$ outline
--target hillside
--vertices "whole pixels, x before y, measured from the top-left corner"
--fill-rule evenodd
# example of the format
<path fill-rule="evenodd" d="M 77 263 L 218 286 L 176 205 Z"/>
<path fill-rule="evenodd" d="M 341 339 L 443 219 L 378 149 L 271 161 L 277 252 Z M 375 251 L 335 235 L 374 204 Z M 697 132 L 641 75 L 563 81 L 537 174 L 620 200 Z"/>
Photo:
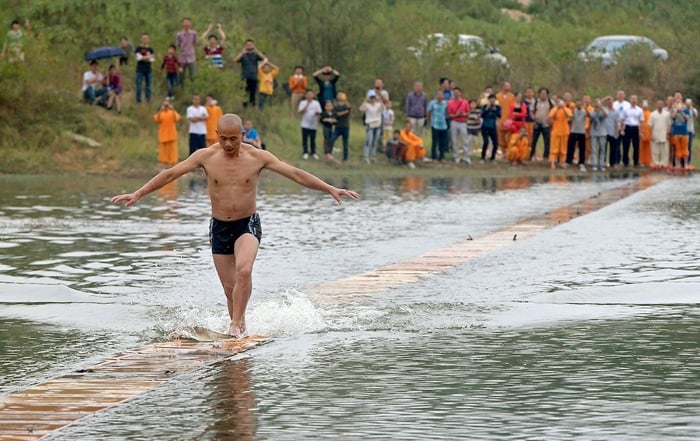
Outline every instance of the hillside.
<path fill-rule="evenodd" d="M 242 113 L 252 118 L 282 158 L 296 159 L 298 148 L 297 122 L 289 116 L 286 97 L 280 94 L 278 107 L 263 115 L 242 109 L 238 66 L 232 60 L 246 38 L 254 38 L 258 47 L 281 68 L 280 81 L 286 80 L 295 64 L 303 64 L 309 73 L 322 65 L 331 65 L 342 73 L 339 86 L 357 107 L 365 90 L 371 86 L 375 77 L 383 77 L 400 116 L 403 97 L 416 79 L 423 79 L 430 94 L 439 77 L 450 76 L 472 97 L 487 85 L 509 80 L 517 90 L 529 85 L 598 96 L 622 88 L 648 98 L 662 97 L 678 89 L 693 97 L 700 97 L 700 54 L 687 49 L 694 47 L 693 34 L 678 23 L 696 23 L 700 17 L 700 8 L 692 8 L 683 0 L 620 0 L 613 2 L 590 2 L 582 0 L 534 0 L 527 3 L 507 0 L 373 1 L 338 2 L 327 0 L 272 1 L 211 0 L 205 9 L 194 0 L 166 0 L 155 2 L 120 0 L 1 0 L 0 21 L 8 26 L 13 18 L 29 18 L 33 30 L 25 39 L 26 62 L 21 66 L 0 60 L 0 172 L 58 171 L 104 173 L 151 173 L 154 161 L 156 130 L 150 119 L 165 91 L 163 77 L 156 72 L 154 80 L 155 101 L 138 107 L 133 101 L 134 79 L 133 64 L 121 70 L 125 87 L 122 115 L 81 104 L 80 79 L 88 64 L 82 59 L 85 51 L 104 45 L 116 45 L 123 34 L 136 43 L 141 32 L 147 32 L 160 59 L 180 28 L 181 17 L 189 16 L 200 33 L 209 23 L 222 23 L 227 35 L 224 73 L 211 72 L 200 59 L 197 81 L 186 88 L 175 101 L 175 107 L 183 113 L 192 92 L 215 93 L 225 111 Z M 468 60 L 462 63 L 453 51 L 434 52 L 420 61 L 406 50 L 423 36 L 437 31 L 448 34 L 466 33 L 479 35 L 509 58 L 509 70 Z M 596 35 L 615 33 L 647 35 L 669 52 L 669 61 L 662 63 L 645 54 L 629 54 L 611 69 L 578 61 L 577 52 Z M 74 139 L 75 133 L 97 140 L 101 147 L 91 147 Z M 513 20 L 518 14 L 502 14 L 502 8 L 526 14 L 532 19 Z M 353 133 L 356 146 L 363 137 L 357 121 Z M 185 124 L 181 126 L 181 148 L 185 148 Z"/>

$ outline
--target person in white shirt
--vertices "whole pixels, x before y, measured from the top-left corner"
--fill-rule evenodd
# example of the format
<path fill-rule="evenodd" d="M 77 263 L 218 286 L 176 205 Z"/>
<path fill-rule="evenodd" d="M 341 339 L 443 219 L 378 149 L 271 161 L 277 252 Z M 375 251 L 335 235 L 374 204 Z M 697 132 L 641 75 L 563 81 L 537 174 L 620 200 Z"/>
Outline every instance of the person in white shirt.
<path fill-rule="evenodd" d="M 670 113 L 664 109 L 664 101 L 658 100 L 656 104 L 656 109 L 650 115 L 649 120 L 649 124 L 651 128 L 651 140 L 652 168 L 666 167 L 670 164 L 669 159 L 669 150 L 668 139 L 671 128 L 671 122 Z"/>
<path fill-rule="evenodd" d="M 318 160 L 320 158 L 316 153 L 316 135 L 318 123 L 318 116 L 323 112 L 319 101 L 315 100 L 313 90 L 307 89 L 304 100 L 299 103 L 298 109 L 298 113 L 302 114 L 301 122 L 302 136 L 303 159 L 309 159 L 309 152 L 314 159 Z"/>
<path fill-rule="evenodd" d="M 206 133 L 207 135 L 206 121 L 209 116 L 205 106 L 200 105 L 201 100 L 200 96 L 196 94 L 192 96 L 192 105 L 187 108 L 187 118 L 190 124 L 189 127 L 189 143 L 190 155 L 199 149 L 207 147 L 206 142 Z"/>
<path fill-rule="evenodd" d="M 625 99 L 625 92 L 621 90 L 619 90 L 616 94 L 616 98 L 613 103 L 613 109 L 619 113 L 620 113 L 624 110 L 628 109 L 630 106 L 630 102 L 626 100 Z"/>
<path fill-rule="evenodd" d="M 644 119 L 643 110 L 637 105 L 638 99 L 636 95 L 630 96 L 630 106 L 621 112 L 622 130 L 622 161 L 625 167 L 629 166 L 629 149 L 631 143 L 633 150 L 632 154 L 634 167 L 638 167 L 639 163 L 639 146 L 640 142 L 639 131 L 639 127 Z"/>
<path fill-rule="evenodd" d="M 381 136 L 382 120 L 382 114 L 384 106 L 374 90 L 370 90 L 365 100 L 361 105 L 359 109 L 365 113 L 365 119 L 366 137 L 363 152 L 364 159 L 367 164 L 376 160 L 376 146 Z"/>
<path fill-rule="evenodd" d="M 108 93 L 108 88 L 103 87 L 103 75 L 98 70 L 98 63 L 94 59 L 90 64 L 89 70 L 83 73 L 82 90 L 83 97 L 88 104 L 94 104 L 97 98 L 102 96 Z"/>

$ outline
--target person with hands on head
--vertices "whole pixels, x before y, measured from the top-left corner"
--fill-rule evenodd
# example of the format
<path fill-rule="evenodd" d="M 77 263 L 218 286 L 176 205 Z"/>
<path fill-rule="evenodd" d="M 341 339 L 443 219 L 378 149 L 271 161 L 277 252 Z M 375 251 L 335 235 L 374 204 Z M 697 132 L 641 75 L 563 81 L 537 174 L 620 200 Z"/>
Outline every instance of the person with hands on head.
<path fill-rule="evenodd" d="M 204 46 L 203 51 L 204 49 L 205 58 L 210 61 L 210 66 L 222 70 L 224 66 L 223 58 L 224 44 L 226 40 L 226 36 L 223 30 L 221 23 L 217 23 L 217 27 L 220 38 L 218 38 L 212 32 L 213 24 L 209 25 L 202 35 L 202 38 Z"/>
<path fill-rule="evenodd" d="M 245 81 L 245 88 L 248 98 L 243 107 L 250 105 L 254 107 L 256 103 L 256 98 L 258 91 L 258 62 L 267 63 L 267 57 L 257 49 L 253 40 L 247 39 L 240 53 L 234 59 L 235 62 L 241 63 L 241 76 L 243 81 Z"/>
<path fill-rule="evenodd" d="M 241 142 L 243 138 L 241 118 L 234 114 L 226 114 L 219 120 L 217 131 L 219 142 L 207 149 L 198 150 L 172 168 L 162 171 L 135 192 L 115 196 L 110 200 L 114 203 L 123 203 L 128 208 L 148 194 L 155 191 L 187 173 L 199 168 L 204 169 L 208 182 L 208 193 L 211 203 L 210 239 L 215 267 L 226 297 L 229 316 L 231 320 L 228 333 L 238 339 L 246 334 L 245 311 L 252 292 L 252 271 L 262 234 L 260 219 L 257 213 L 256 198 L 261 171 L 267 169 L 311 189 L 329 193 L 338 204 L 342 203 L 342 198 L 359 199 L 359 194 L 353 191 L 334 187 L 315 176 L 280 160 L 269 152 Z"/>
<path fill-rule="evenodd" d="M 339 72 L 330 66 L 324 66 L 313 73 L 312 75 L 316 81 L 319 87 L 319 91 L 317 97 L 318 101 L 321 102 L 331 101 L 335 102 L 337 95 L 336 84 L 340 76 Z"/>

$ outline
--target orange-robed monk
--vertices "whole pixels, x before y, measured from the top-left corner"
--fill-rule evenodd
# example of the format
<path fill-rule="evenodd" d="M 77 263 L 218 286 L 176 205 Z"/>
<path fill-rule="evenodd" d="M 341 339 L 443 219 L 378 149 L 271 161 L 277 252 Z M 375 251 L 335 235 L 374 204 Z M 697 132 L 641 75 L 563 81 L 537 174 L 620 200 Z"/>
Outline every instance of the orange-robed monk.
<path fill-rule="evenodd" d="M 174 110 L 170 102 L 165 100 L 157 113 L 153 117 L 159 128 L 158 132 L 159 150 L 158 158 L 162 168 L 173 166 L 178 162 L 177 132 L 176 124 L 180 119 L 179 113 Z"/>
<path fill-rule="evenodd" d="M 550 159 L 551 167 L 555 168 L 557 162 L 564 167 L 565 163 L 569 133 L 570 133 L 569 122 L 573 115 L 571 110 L 556 96 L 552 96 L 552 100 L 554 105 L 549 114 L 549 118 L 551 122 Z"/>
<path fill-rule="evenodd" d="M 422 138 L 413 132 L 413 127 L 410 122 L 406 122 L 403 129 L 400 132 L 400 140 L 406 144 L 405 160 L 411 168 L 415 167 L 414 161 L 418 158 L 422 160 L 425 156 L 425 150 Z"/>
<path fill-rule="evenodd" d="M 270 170 L 311 189 L 327 192 L 340 204 L 342 197 L 359 198 L 358 193 L 332 186 L 311 174 L 285 163 L 269 152 L 241 142 L 243 138 L 241 118 L 233 114 L 226 114 L 219 119 L 217 127 L 218 142 L 209 148 L 196 150 L 186 159 L 169 169 L 162 171 L 134 193 L 117 195 L 112 198 L 113 203 L 125 202 L 125 206 L 133 205 L 144 196 L 168 184 L 184 174 L 199 168 L 204 169 L 208 184 L 208 193 L 211 202 L 210 239 L 215 267 L 226 296 L 229 316 L 231 321 L 228 333 L 236 337 L 242 337 L 246 333 L 245 311 L 252 292 L 252 271 L 262 233 L 261 225 L 256 206 L 256 197 L 260 175 L 263 169 Z"/>
<path fill-rule="evenodd" d="M 527 132 L 527 128 L 524 126 L 520 128 L 518 133 L 511 134 L 508 148 L 506 152 L 506 159 L 514 164 L 518 164 L 529 159 L 530 153 L 530 141 Z"/>

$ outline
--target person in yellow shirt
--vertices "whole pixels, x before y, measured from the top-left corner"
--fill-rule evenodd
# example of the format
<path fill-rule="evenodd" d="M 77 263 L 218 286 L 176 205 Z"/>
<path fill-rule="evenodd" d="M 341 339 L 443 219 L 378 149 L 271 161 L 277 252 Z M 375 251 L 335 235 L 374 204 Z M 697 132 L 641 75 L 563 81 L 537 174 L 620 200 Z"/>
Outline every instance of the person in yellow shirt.
<path fill-rule="evenodd" d="M 570 131 L 569 122 L 573 115 L 571 109 L 566 106 L 564 102 L 560 100 L 558 96 L 554 95 L 552 99 L 554 106 L 550 111 L 549 116 L 551 123 L 550 159 L 551 168 L 555 170 L 557 162 L 564 168 L 566 167 L 566 158 L 568 139 Z"/>
<path fill-rule="evenodd" d="M 158 158 L 162 169 L 165 169 L 174 166 L 178 161 L 177 132 L 176 124 L 180 119 L 179 113 L 174 110 L 171 103 L 166 99 L 157 113 L 153 117 L 159 128 L 158 132 L 159 150 Z"/>
<path fill-rule="evenodd" d="M 501 117 L 498 123 L 497 133 L 500 152 L 505 152 L 508 146 L 509 130 L 503 126 L 503 123 L 510 118 L 510 107 L 515 101 L 515 96 L 511 91 L 511 84 L 508 82 L 504 82 L 497 94 L 497 102 L 501 108 Z"/>
<path fill-rule="evenodd" d="M 400 133 L 400 140 L 406 145 L 405 158 L 407 164 L 409 168 L 415 168 L 415 162 L 416 158 L 421 159 L 425 159 L 425 149 L 423 143 L 423 139 L 413 132 L 413 125 L 407 121 Z"/>
<path fill-rule="evenodd" d="M 270 104 L 272 103 L 272 98 L 274 91 L 274 81 L 279 72 L 279 68 L 267 60 L 266 60 L 258 67 L 259 101 L 259 109 L 263 110 L 266 102 Z"/>
<path fill-rule="evenodd" d="M 217 124 L 220 117 L 223 116 L 223 111 L 213 96 L 207 94 L 205 107 L 209 116 L 205 122 L 207 131 L 206 136 L 206 146 L 208 147 L 218 142 L 218 137 L 216 131 Z"/>

